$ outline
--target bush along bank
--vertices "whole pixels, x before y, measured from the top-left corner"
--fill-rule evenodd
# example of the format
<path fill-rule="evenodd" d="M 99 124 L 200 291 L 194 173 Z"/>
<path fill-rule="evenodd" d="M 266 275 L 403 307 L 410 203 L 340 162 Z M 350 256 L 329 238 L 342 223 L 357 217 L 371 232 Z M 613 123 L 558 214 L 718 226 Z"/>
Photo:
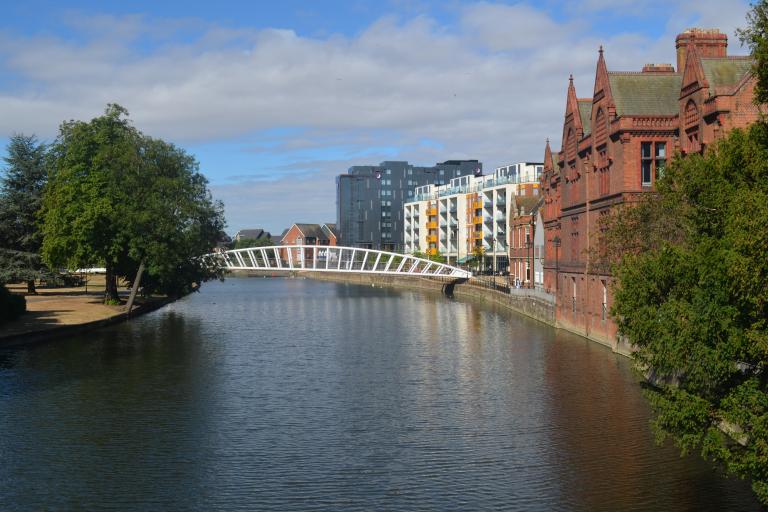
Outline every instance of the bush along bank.
<path fill-rule="evenodd" d="M 4 286 L 0 286 L 0 325 L 16 319 L 26 312 L 26 299 L 22 296 L 13 294 Z"/>

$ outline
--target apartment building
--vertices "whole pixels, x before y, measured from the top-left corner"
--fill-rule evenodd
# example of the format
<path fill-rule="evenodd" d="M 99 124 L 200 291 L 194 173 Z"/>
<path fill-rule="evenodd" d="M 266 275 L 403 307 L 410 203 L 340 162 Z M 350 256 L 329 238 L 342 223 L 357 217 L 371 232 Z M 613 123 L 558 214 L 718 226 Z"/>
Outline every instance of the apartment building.
<path fill-rule="evenodd" d="M 515 197 L 522 195 L 537 196 L 542 163 L 521 162 L 497 168 L 492 176 L 464 176 L 453 178 L 445 185 L 427 185 L 416 187 L 412 200 L 405 203 L 403 207 L 405 253 L 422 252 L 428 255 L 441 255 L 446 257 L 449 263 L 463 263 L 474 255 L 483 254 L 483 271 L 508 272 L 509 218 L 514 212 Z"/>
<path fill-rule="evenodd" d="M 431 184 L 440 185 L 448 183 L 451 179 L 464 176 L 482 176 L 482 164 L 477 160 L 449 160 L 430 167 L 415 166 L 404 161 L 385 161 L 376 166 L 352 166 L 346 174 L 339 175 L 336 179 L 337 189 L 337 222 L 340 245 L 397 251 L 404 249 L 403 223 L 403 203 L 413 200 L 414 188 Z"/>

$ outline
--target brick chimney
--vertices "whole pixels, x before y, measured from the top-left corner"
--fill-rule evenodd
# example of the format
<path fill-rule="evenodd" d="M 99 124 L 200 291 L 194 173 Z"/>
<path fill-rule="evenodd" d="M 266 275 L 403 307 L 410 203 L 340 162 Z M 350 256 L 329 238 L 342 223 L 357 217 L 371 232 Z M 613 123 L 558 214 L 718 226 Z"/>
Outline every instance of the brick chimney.
<path fill-rule="evenodd" d="M 656 64 L 650 63 L 644 65 L 642 69 L 642 73 L 674 73 L 675 71 L 674 67 L 670 64 L 665 63 L 663 64 Z"/>
<path fill-rule="evenodd" d="M 677 67 L 677 71 L 681 74 L 684 70 L 688 45 L 692 44 L 696 46 L 701 57 L 727 57 L 727 35 L 722 33 L 717 29 L 710 29 L 692 28 L 686 30 L 676 37 Z"/>

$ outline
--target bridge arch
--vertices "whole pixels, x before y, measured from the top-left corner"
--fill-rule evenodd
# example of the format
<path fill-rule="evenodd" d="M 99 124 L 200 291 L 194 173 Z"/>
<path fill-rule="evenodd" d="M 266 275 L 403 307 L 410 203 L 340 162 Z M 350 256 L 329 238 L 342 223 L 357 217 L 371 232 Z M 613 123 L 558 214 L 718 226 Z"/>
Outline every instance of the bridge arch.
<path fill-rule="evenodd" d="M 341 272 L 364 274 L 383 274 L 413 276 L 436 276 L 460 278 L 471 278 L 471 272 L 464 269 L 414 256 L 371 249 L 321 245 L 280 245 L 275 246 L 243 248 L 218 252 L 208 255 L 221 261 L 227 270 L 290 271 Z"/>

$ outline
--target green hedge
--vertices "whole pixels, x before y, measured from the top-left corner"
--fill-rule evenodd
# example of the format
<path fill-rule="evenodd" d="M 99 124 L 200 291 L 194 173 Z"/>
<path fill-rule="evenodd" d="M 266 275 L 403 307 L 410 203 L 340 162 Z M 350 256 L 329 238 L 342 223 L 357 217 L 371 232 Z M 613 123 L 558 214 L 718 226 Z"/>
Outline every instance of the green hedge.
<path fill-rule="evenodd" d="M 14 320 L 26 312 L 26 299 L 22 296 L 13 294 L 3 286 L 0 286 L 0 325 L 10 321 Z"/>

